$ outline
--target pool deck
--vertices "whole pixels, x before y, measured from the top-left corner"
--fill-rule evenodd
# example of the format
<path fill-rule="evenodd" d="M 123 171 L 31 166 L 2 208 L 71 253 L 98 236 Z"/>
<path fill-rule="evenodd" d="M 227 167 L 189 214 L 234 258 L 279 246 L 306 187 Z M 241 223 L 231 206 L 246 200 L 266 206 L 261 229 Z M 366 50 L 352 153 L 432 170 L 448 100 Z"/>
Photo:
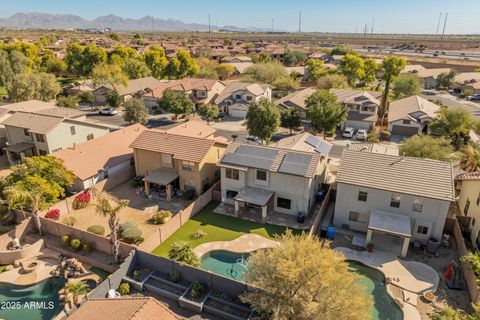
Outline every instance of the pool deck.
<path fill-rule="evenodd" d="M 387 291 L 401 307 L 404 314 L 404 320 L 421 320 L 420 314 L 416 307 L 418 296 L 427 291 L 436 291 L 439 284 L 440 278 L 437 272 L 429 266 L 420 262 L 399 260 L 396 255 L 385 251 L 375 250 L 372 252 L 362 251 L 362 252 L 343 247 L 334 248 L 334 250 L 342 253 L 347 260 L 351 260 L 358 261 L 383 273 L 385 277 L 391 279 L 391 283 L 387 285 Z M 402 290 L 403 300 L 400 300 L 392 294 L 391 286 L 395 286 Z"/>
<path fill-rule="evenodd" d="M 255 251 L 259 249 L 263 249 L 268 248 L 279 246 L 280 244 L 279 242 L 271 240 L 259 235 L 253 234 L 245 234 L 231 241 L 218 241 L 208 242 L 200 245 L 194 248 L 194 253 L 199 257 L 203 256 L 206 253 L 216 250 L 222 250 L 237 253 L 247 253 Z"/>

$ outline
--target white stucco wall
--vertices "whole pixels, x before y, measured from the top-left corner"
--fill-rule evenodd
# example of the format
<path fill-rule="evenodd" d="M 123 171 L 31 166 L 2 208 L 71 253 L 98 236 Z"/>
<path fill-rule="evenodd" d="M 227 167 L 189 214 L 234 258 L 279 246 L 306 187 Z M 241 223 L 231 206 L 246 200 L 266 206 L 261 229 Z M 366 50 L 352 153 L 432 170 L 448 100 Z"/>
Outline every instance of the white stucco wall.
<path fill-rule="evenodd" d="M 464 214 L 465 205 L 468 199 L 470 203 L 469 207 L 465 216 L 472 217 L 472 219 L 470 222 L 471 234 L 470 238 L 472 243 L 475 244 L 478 235 L 480 230 L 480 202 L 477 206 L 477 199 L 480 194 L 480 180 L 462 180 L 461 183 L 460 193 L 457 201 L 460 212 Z M 473 221 L 475 218 L 475 222 Z"/>

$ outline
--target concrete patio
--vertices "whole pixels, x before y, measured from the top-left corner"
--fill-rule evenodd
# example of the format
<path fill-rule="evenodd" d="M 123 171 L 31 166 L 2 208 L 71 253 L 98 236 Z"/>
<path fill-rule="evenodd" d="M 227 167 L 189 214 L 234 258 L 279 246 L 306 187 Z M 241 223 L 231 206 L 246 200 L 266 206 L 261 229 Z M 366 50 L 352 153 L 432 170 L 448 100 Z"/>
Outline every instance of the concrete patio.
<path fill-rule="evenodd" d="M 277 212 L 269 212 L 267 215 L 267 219 L 266 223 L 274 225 L 278 225 L 283 226 L 294 229 L 303 230 L 308 230 L 312 227 L 314 218 L 314 214 L 315 210 L 312 210 L 312 213 L 306 218 L 304 223 L 298 223 L 296 220 L 296 216 Z M 262 223 L 261 210 L 262 209 L 258 209 L 246 207 L 244 208 L 240 208 L 238 217 L 250 221 Z M 225 215 L 235 217 L 235 209 L 233 205 L 225 204 L 226 203 L 221 203 L 212 211 L 216 213 Z"/>

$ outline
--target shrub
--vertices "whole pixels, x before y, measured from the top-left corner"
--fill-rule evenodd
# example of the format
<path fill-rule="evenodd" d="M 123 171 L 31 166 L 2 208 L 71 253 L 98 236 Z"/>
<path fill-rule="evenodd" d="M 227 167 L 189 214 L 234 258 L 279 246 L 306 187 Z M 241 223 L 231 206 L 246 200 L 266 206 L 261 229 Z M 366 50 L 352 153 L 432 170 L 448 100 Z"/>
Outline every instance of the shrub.
<path fill-rule="evenodd" d="M 383 140 L 390 140 L 391 134 L 392 133 L 386 130 L 380 132 L 380 139 Z"/>
<path fill-rule="evenodd" d="M 190 292 L 190 296 L 194 299 L 196 299 L 200 298 L 200 297 L 205 290 L 205 287 L 202 285 L 197 281 L 195 281 L 194 283 L 193 281 L 192 287 Z"/>
<path fill-rule="evenodd" d="M 62 223 L 63 223 L 69 226 L 74 226 L 74 225 L 77 221 L 77 219 L 75 217 L 71 216 L 67 216 L 62 219 Z"/>
<path fill-rule="evenodd" d="M 60 210 L 58 209 L 51 209 L 45 214 L 45 218 L 56 220 L 58 220 L 60 216 Z"/>
<path fill-rule="evenodd" d="M 73 202 L 73 209 L 75 210 L 85 208 L 91 200 L 91 195 L 88 193 L 84 193 L 86 192 L 82 193 L 81 193 L 76 196 Z"/>
<path fill-rule="evenodd" d="M 63 235 L 61 238 L 63 244 L 67 246 L 70 245 L 71 241 L 72 241 L 72 237 L 69 235 Z"/>
<path fill-rule="evenodd" d="M 89 227 L 88 226 L 87 231 L 98 235 L 99 235 L 103 236 L 105 233 L 105 228 L 101 225 L 93 225 Z"/>
<path fill-rule="evenodd" d="M 192 240 L 193 239 L 197 239 L 205 237 L 207 234 L 206 232 L 201 229 L 197 229 L 196 232 L 191 235 Z"/>
<path fill-rule="evenodd" d="M 376 129 L 372 129 L 368 134 L 366 138 L 366 142 L 374 143 L 378 143 L 379 141 L 377 134 L 375 130 Z"/>
<path fill-rule="evenodd" d="M 121 233 L 126 230 L 132 228 L 138 228 L 137 224 L 135 222 L 131 221 L 128 221 L 119 225 L 119 229 Z"/>
<path fill-rule="evenodd" d="M 122 233 L 122 237 L 125 242 L 130 243 L 135 243 L 139 241 L 142 235 L 142 234 L 141 230 L 135 227 L 134 227 L 126 229 Z"/>
<path fill-rule="evenodd" d="M 180 275 L 177 271 L 173 271 L 173 272 L 170 276 L 171 281 L 175 282 L 173 283 L 178 283 L 180 279 Z"/>
<path fill-rule="evenodd" d="M 80 239 L 72 239 L 70 243 L 70 245 L 73 249 L 78 251 L 82 249 L 82 244 Z"/>
<path fill-rule="evenodd" d="M 83 247 L 82 247 L 85 252 L 92 252 L 94 249 L 94 244 L 92 243 L 87 243 L 83 244 Z"/>
<path fill-rule="evenodd" d="M 193 200 L 195 197 L 195 191 L 193 190 L 186 190 L 183 194 L 184 199 L 189 200 Z"/>
<path fill-rule="evenodd" d="M 118 291 L 122 296 L 124 295 L 128 295 L 130 292 L 130 284 L 128 283 L 124 283 L 120 284 L 120 285 L 118 289 Z"/>
<path fill-rule="evenodd" d="M 153 214 L 152 218 L 153 224 L 163 224 L 167 222 L 173 215 L 171 211 L 165 210 L 161 210 L 158 212 Z"/>

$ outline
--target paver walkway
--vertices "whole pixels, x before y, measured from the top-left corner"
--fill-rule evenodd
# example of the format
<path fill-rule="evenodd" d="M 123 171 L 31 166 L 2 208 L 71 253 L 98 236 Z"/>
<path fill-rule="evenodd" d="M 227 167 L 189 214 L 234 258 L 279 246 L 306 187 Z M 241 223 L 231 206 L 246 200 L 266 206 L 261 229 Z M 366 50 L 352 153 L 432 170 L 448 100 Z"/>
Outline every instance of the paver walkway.
<path fill-rule="evenodd" d="M 194 253 L 199 257 L 200 257 L 206 253 L 215 250 L 221 250 L 238 253 L 243 253 L 252 252 L 261 249 L 275 247 L 280 245 L 280 243 L 276 241 L 268 239 L 259 235 L 253 234 L 245 234 L 231 241 L 217 241 L 209 242 L 202 244 L 198 246 L 194 249 Z"/>

